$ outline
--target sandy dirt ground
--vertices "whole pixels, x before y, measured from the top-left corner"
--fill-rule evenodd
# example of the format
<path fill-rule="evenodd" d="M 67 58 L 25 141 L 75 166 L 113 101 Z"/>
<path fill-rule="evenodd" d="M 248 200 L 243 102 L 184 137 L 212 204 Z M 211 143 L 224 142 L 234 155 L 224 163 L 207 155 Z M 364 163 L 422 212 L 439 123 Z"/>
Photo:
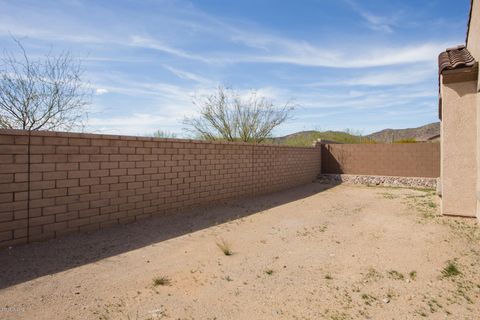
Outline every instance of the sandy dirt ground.
<path fill-rule="evenodd" d="M 328 186 L 314 183 L 309 185 L 279 193 L 172 216 L 146 220 L 89 234 L 74 235 L 60 239 L 0 251 L 0 319 L 269 319 L 480 319 L 480 231 L 475 219 L 438 217 L 438 200 L 432 191 L 360 186 Z M 217 244 L 224 241 L 233 254 L 225 255 Z"/>

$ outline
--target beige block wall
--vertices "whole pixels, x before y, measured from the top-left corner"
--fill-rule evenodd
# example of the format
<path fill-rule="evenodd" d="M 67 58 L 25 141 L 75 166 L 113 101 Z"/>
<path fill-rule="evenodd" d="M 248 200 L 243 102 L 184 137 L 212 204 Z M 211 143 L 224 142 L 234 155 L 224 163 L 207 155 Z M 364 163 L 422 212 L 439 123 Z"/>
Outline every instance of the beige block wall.
<path fill-rule="evenodd" d="M 411 144 L 328 144 L 322 145 L 322 173 L 366 175 L 396 176 L 407 177 L 428 177 L 437 178 L 440 174 L 440 147 L 439 143 L 415 143 Z"/>
<path fill-rule="evenodd" d="M 441 93 L 443 102 L 441 131 L 442 141 L 441 161 L 442 191 L 442 213 L 448 215 L 471 216 L 476 217 L 477 153 L 477 98 L 476 93 L 477 81 L 470 81 L 450 83 L 445 84 L 442 79 Z"/>
<path fill-rule="evenodd" d="M 320 148 L 309 147 L 305 148 L 295 147 L 164 139 L 86 134 L 43 132 L 32 132 L 30 138 L 27 132 L 14 130 L 0 130 L 0 247 L 53 238 L 73 232 L 94 230 L 158 215 L 166 214 L 230 199 L 259 195 L 309 183 L 315 180 L 321 169 Z"/>

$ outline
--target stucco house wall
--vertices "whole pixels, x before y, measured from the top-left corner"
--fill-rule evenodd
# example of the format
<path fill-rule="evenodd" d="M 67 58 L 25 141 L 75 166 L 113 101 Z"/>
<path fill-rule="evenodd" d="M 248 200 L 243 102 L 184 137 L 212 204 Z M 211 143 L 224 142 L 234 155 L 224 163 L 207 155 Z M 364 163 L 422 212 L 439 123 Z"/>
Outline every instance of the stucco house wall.
<path fill-rule="evenodd" d="M 441 127 L 441 179 L 442 213 L 448 215 L 468 216 L 480 218 L 480 96 L 479 91 L 480 85 L 478 77 L 478 62 L 480 58 L 480 0 L 472 0 L 470 10 L 466 41 L 466 45 L 448 49 L 439 56 L 440 111 Z"/>
<path fill-rule="evenodd" d="M 480 57 L 480 2 L 477 0 L 472 1 L 472 6 L 470 15 L 470 19 L 466 44 L 467 48 L 477 61 Z"/>
<path fill-rule="evenodd" d="M 476 206 L 477 164 L 477 127 L 476 122 L 477 114 L 476 105 L 477 101 L 476 92 L 477 81 L 449 82 L 449 75 L 443 75 L 441 79 L 441 91 L 443 103 L 441 128 L 442 144 L 441 158 L 442 194 L 442 214 L 476 217 Z"/>
<path fill-rule="evenodd" d="M 480 61 L 480 1 L 476 0 L 473 0 L 470 13 L 470 17 L 466 42 L 467 48 L 475 59 L 476 61 Z M 480 88 L 480 79 L 477 79 L 477 95 L 476 103 L 477 115 L 476 119 L 477 139 L 476 147 L 477 157 L 476 167 L 480 168 L 480 94 L 478 93 Z M 477 218 L 480 218 L 480 169 L 478 169 L 476 175 L 476 206 Z"/>
<path fill-rule="evenodd" d="M 480 57 L 480 2 L 476 0 L 472 2 L 471 15 L 470 19 L 469 30 L 467 38 L 467 47 L 470 51 L 476 60 L 479 61 Z M 477 164 L 477 168 L 480 168 L 480 94 L 478 94 L 480 90 L 480 79 L 478 79 L 477 90 Z M 477 187 L 476 191 L 477 205 L 477 218 L 480 219 L 480 170 L 477 170 Z"/>
<path fill-rule="evenodd" d="M 480 220 L 480 95 L 477 91 L 476 96 L 476 131 L 477 135 L 476 152 L 476 159 L 477 157 L 476 166 L 477 170 L 476 175 L 476 191 L 475 195 L 476 199 L 476 215 L 479 220 Z M 478 89 L 478 84 L 477 87 Z"/>

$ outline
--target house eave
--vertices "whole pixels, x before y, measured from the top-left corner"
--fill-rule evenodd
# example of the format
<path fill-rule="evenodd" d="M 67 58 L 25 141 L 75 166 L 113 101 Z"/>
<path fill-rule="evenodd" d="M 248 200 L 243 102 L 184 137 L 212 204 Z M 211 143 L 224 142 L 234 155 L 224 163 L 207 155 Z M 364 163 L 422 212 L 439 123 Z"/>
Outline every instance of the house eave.
<path fill-rule="evenodd" d="M 441 74 L 442 76 L 442 83 L 445 84 L 460 82 L 473 81 L 478 81 L 478 63 L 475 63 L 475 65 L 458 68 L 453 69 L 443 70 Z"/>

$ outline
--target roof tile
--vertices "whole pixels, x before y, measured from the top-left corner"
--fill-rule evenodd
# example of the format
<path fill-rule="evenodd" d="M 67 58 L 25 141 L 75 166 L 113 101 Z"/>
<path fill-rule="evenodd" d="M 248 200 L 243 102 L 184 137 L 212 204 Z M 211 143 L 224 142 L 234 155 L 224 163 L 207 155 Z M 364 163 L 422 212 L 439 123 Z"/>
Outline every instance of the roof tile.
<path fill-rule="evenodd" d="M 475 64 L 475 60 L 468 50 L 464 45 L 459 45 L 459 46 L 452 48 L 447 49 L 445 52 L 440 53 L 438 60 L 439 70 L 439 74 L 446 70 L 450 70 L 458 68 L 467 67 L 473 66 Z"/>

